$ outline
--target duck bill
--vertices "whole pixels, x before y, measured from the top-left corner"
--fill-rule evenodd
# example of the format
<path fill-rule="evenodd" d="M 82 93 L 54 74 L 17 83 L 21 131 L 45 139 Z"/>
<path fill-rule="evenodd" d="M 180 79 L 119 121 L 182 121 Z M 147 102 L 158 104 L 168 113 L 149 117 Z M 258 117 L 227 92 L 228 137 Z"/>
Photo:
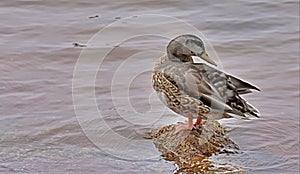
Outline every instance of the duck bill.
<path fill-rule="evenodd" d="M 205 51 L 199 56 L 199 57 L 211 64 L 217 66 L 217 65 L 208 55 Z"/>

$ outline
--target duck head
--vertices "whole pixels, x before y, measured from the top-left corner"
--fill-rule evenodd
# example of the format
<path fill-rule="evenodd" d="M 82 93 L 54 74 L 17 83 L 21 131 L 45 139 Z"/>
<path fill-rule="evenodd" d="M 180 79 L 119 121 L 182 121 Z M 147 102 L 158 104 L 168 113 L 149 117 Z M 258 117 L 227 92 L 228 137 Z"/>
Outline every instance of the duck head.
<path fill-rule="evenodd" d="M 189 34 L 185 34 L 187 35 L 181 35 L 171 40 L 167 47 L 167 54 L 169 58 L 169 59 L 177 61 L 186 62 L 193 62 L 193 60 L 192 56 L 196 56 L 204 60 L 213 65 L 217 66 L 217 65 L 208 55 L 205 50 L 205 48 L 202 40 L 196 36 Z"/>

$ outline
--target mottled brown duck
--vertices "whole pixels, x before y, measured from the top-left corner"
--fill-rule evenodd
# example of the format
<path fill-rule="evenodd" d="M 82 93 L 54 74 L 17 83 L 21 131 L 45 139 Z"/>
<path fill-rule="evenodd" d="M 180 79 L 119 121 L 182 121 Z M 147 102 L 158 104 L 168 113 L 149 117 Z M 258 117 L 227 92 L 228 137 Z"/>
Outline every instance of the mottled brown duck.
<path fill-rule="evenodd" d="M 182 123 L 177 126 L 175 131 L 176 133 L 182 130 L 191 130 L 194 126 L 193 119 L 197 118 L 196 124 L 201 124 L 202 119 L 218 119 L 230 116 L 237 116 L 244 118 L 259 117 L 259 111 L 239 95 L 253 92 L 251 90 L 259 90 L 258 88 L 238 78 L 228 74 L 218 69 L 216 64 L 208 55 L 205 49 L 203 41 L 197 36 L 187 34 L 185 35 L 181 35 L 170 41 L 166 48 L 166 54 L 159 58 L 159 60 L 154 65 L 152 77 L 152 84 L 154 89 L 163 103 L 169 108 L 175 112 L 188 118 L 187 123 Z M 193 62 L 195 57 L 198 57 L 204 61 L 200 63 Z"/>

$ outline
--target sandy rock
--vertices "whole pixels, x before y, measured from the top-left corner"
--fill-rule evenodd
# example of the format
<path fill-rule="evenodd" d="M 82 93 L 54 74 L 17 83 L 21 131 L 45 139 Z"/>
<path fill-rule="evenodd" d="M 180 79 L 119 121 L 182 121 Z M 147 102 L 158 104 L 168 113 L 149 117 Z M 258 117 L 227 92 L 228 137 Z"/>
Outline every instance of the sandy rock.
<path fill-rule="evenodd" d="M 225 129 L 216 121 L 206 121 L 200 126 L 198 125 L 191 131 L 188 130 L 182 131 L 176 134 L 174 133 L 176 125 L 171 125 L 165 126 L 157 130 L 150 133 L 150 135 L 153 139 L 154 144 L 162 154 L 162 155 L 166 160 L 173 161 L 177 164 L 178 170 L 174 173 L 206 173 L 225 172 L 232 171 L 229 173 L 245 173 L 238 168 L 234 167 L 228 167 L 221 166 L 217 167 L 213 162 L 208 159 L 211 155 L 221 153 L 234 153 L 238 151 L 238 146 L 231 140 L 227 137 L 225 133 Z"/>

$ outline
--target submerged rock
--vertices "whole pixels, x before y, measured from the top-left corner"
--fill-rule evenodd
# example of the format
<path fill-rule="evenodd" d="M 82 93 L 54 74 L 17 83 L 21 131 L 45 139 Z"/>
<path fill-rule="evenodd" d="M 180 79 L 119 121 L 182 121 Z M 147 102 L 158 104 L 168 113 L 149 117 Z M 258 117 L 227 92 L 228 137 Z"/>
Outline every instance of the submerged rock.
<path fill-rule="evenodd" d="M 240 168 L 234 167 L 223 166 L 217 165 L 208 159 L 211 155 L 221 153 L 234 153 L 238 151 L 238 146 L 231 140 L 225 135 L 225 129 L 216 121 L 206 121 L 200 126 L 198 125 L 191 131 L 188 130 L 182 131 L 176 134 L 174 133 L 176 125 L 171 125 L 165 126 L 157 130 L 150 133 L 150 137 L 151 136 L 155 145 L 162 154 L 162 155 L 166 160 L 173 161 L 178 165 L 178 170 L 174 173 L 213 173 L 217 172 L 220 173 L 227 172 L 234 173 L 244 173 Z"/>

